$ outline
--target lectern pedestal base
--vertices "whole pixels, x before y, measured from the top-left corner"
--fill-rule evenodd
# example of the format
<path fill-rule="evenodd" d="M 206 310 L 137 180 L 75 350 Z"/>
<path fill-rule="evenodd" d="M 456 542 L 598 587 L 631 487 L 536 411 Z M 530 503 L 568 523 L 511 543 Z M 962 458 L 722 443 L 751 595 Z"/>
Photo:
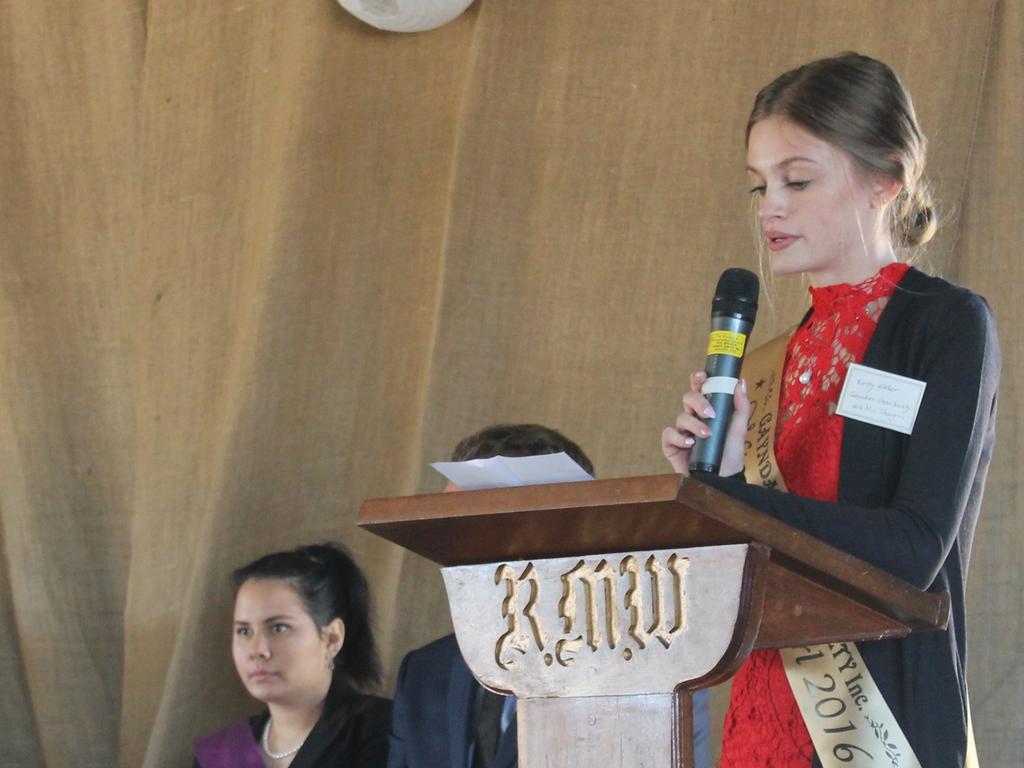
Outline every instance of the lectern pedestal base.
<path fill-rule="evenodd" d="M 517 705 L 519 768 L 692 768 L 692 703 L 689 693 L 609 696 L 520 700 Z"/>

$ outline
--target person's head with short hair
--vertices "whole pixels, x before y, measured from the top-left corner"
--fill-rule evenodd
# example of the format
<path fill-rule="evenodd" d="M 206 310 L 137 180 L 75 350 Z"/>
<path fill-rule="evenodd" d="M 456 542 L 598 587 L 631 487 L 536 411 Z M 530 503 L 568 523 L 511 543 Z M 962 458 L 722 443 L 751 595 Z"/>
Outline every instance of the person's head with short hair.
<path fill-rule="evenodd" d="M 460 441 L 455 448 L 452 455 L 452 461 L 461 461 L 491 458 L 496 456 L 519 457 L 552 454 L 564 452 L 591 475 L 596 475 L 591 461 L 577 444 L 556 430 L 538 424 L 500 424 L 487 427 Z"/>
<path fill-rule="evenodd" d="M 238 673 L 250 694 L 268 704 L 290 705 L 315 704 L 356 684 L 372 684 L 380 680 L 380 665 L 370 623 L 369 589 L 365 576 L 349 553 L 340 546 L 328 543 L 268 554 L 240 568 L 232 573 L 236 594 L 232 653 Z"/>

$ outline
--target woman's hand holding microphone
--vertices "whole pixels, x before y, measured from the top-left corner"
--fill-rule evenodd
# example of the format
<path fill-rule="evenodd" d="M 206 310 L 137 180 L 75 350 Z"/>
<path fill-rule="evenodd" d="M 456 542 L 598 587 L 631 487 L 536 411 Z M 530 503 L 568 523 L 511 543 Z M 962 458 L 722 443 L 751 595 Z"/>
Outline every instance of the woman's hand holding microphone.
<path fill-rule="evenodd" d="M 705 371 L 697 371 L 690 375 L 690 390 L 683 395 L 683 411 L 678 415 L 674 426 L 665 428 L 662 433 L 661 443 L 663 454 L 675 471 L 683 475 L 689 475 L 690 457 L 696 438 L 707 438 L 711 433 L 710 428 L 702 422 L 701 418 L 712 418 L 714 413 L 709 402 L 701 392 L 701 387 L 707 379 Z M 719 471 L 720 476 L 732 475 L 743 471 L 745 440 L 751 407 L 747 393 L 745 380 L 741 379 L 735 390 L 733 400 L 733 414 L 729 424 Z"/>

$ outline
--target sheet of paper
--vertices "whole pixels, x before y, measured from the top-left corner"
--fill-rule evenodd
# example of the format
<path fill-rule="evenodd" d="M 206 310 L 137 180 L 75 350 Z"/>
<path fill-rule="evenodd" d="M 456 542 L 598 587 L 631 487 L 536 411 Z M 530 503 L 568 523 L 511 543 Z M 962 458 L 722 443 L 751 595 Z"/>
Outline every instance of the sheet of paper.
<path fill-rule="evenodd" d="M 508 457 L 498 456 L 486 459 L 477 459 L 460 462 L 435 462 L 430 465 L 462 490 L 477 490 L 493 488 L 580 481 L 594 479 L 564 452 L 523 457 Z"/>

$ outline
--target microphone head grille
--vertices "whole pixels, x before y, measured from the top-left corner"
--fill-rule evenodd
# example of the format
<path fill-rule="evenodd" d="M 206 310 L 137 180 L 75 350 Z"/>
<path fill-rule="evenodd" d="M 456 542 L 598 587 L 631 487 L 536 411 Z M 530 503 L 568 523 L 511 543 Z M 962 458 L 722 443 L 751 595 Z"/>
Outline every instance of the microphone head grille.
<path fill-rule="evenodd" d="M 759 289 L 759 280 L 757 275 L 748 270 L 740 268 L 730 268 L 723 272 L 718 282 L 712 304 L 712 313 L 738 314 L 752 322 L 756 314 L 758 305 Z"/>

